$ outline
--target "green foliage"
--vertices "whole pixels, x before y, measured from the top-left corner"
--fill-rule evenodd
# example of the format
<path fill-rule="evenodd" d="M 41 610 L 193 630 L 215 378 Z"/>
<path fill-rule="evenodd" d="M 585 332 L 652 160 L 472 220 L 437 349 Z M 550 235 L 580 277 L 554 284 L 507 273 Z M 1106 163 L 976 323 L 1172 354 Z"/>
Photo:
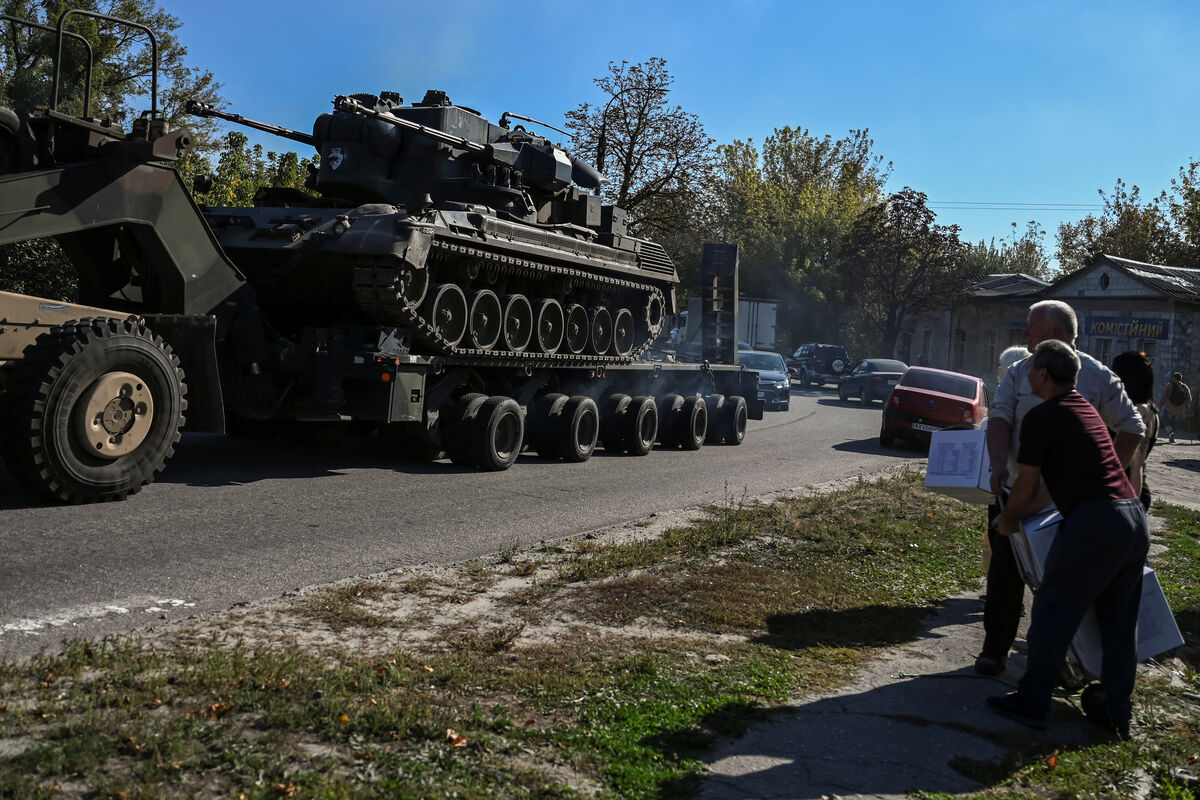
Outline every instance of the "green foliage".
<path fill-rule="evenodd" d="M 192 157 L 180 165 L 181 174 L 188 183 L 195 174 L 208 174 L 214 182 L 210 191 L 195 194 L 197 202 L 206 205 L 225 207 L 247 207 L 252 205 L 256 192 L 263 187 L 303 189 L 310 166 L 315 166 L 316 158 L 301 158 L 294 152 L 279 154 L 271 152 L 264 153 L 261 145 L 248 146 L 249 141 L 246 135 L 238 131 L 230 131 L 223 139 L 224 145 L 217 154 L 217 162 L 215 170 L 206 158 Z"/>
<path fill-rule="evenodd" d="M 988 242 L 981 241 L 976 245 L 966 244 L 964 257 L 971 271 L 980 274 L 1021 273 L 1045 280 L 1052 280 L 1049 257 L 1045 250 L 1044 239 L 1046 232 L 1034 221 L 1029 221 L 1024 232 L 1018 237 L 1018 224 L 1013 221 L 1010 235 L 997 246 L 995 240 Z"/>
<path fill-rule="evenodd" d="M 1172 224 L 1170 202 L 1165 191 L 1152 200 L 1143 202 L 1137 186 L 1128 187 L 1123 180 L 1118 179 L 1111 194 L 1099 191 L 1103 206 L 1100 216 L 1088 215 L 1077 222 L 1060 224 L 1057 235 L 1058 248 L 1057 257 L 1064 272 L 1069 273 L 1078 270 L 1102 253 L 1145 262 L 1177 265 L 1186 248 L 1181 234 Z M 1182 206 L 1177 213 L 1185 219 L 1189 212 Z"/>
<path fill-rule="evenodd" d="M 41 297 L 72 302 L 77 300 L 78 290 L 76 272 L 54 239 L 41 239 L 0 246 L 0 290 Z"/>
<path fill-rule="evenodd" d="M 846 138 L 818 137 L 803 128 L 783 127 L 765 139 L 760 153 L 752 141 L 737 141 L 719 148 L 722 159 L 718 188 L 722 237 L 741 247 L 741 286 L 743 294 L 780 300 L 781 337 L 795 341 L 816 338 L 824 340 L 833 331 L 840 331 L 855 300 L 842 272 L 842 253 L 846 238 L 860 214 L 878 202 L 892 166 L 872 152 L 873 142 L 865 130 L 853 130 Z"/>

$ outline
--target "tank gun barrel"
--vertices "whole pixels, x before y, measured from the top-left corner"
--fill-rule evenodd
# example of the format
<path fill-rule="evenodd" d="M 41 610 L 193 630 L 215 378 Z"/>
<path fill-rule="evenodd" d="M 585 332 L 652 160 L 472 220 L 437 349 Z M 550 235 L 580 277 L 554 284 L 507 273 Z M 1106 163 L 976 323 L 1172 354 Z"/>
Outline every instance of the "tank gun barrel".
<path fill-rule="evenodd" d="M 359 114 L 388 123 L 405 130 L 409 130 L 443 143 L 472 152 L 481 153 L 489 153 L 489 146 L 450 134 L 446 132 L 367 107 L 353 98 L 345 96 L 338 96 L 333 101 L 334 109 L 341 112 Z"/>
<path fill-rule="evenodd" d="M 221 119 L 298 142 L 304 144 L 315 147 L 317 142 L 311 135 L 298 131 L 246 118 L 241 115 L 218 110 L 211 105 L 190 98 L 186 103 L 185 108 L 186 113 L 196 116 Z"/>

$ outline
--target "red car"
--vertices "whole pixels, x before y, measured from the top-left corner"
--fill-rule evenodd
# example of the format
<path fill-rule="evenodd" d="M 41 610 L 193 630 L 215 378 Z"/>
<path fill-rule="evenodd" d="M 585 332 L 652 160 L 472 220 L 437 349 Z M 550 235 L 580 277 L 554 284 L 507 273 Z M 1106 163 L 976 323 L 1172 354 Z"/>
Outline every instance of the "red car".
<path fill-rule="evenodd" d="M 978 428 L 986 416 L 989 403 L 987 392 L 982 380 L 970 375 L 923 367 L 908 367 L 889 396 L 884 408 L 879 443 L 886 448 L 892 446 L 897 438 L 914 439 L 927 442 L 933 431 L 949 428 L 963 429 Z"/>

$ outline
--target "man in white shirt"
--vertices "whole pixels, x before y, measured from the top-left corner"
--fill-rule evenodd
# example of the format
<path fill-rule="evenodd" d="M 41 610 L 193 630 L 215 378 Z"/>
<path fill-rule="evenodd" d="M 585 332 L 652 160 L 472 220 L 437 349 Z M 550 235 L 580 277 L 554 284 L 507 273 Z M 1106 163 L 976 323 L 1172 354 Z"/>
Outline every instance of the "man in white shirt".
<path fill-rule="evenodd" d="M 989 529 L 990 559 L 984 617 L 985 641 L 975 664 L 976 673 L 994 675 L 1004 670 L 1008 653 L 1016 636 L 1024 597 L 1024 587 L 1008 537 Z M 1015 460 L 1022 421 L 1026 412 L 1043 401 L 1033 391 L 1028 380 L 1031 358 L 1027 357 L 1011 366 L 1000 382 L 988 416 L 987 444 L 991 462 L 991 490 L 999 497 L 1003 487 L 1010 487 L 1017 473 Z M 1087 354 L 1078 353 L 1081 364 L 1076 388 L 1095 408 L 1110 430 L 1115 431 L 1114 446 L 1123 466 L 1127 467 L 1144 435 L 1145 425 L 1116 375 L 1107 367 Z M 1043 341 L 1056 338 L 1074 347 L 1078 328 L 1075 311 L 1065 302 L 1049 300 L 1036 303 L 1029 308 L 1025 333 L 1030 352 Z M 1043 486 L 1041 493 L 1030 507 L 1036 509 L 1051 505 L 1050 497 Z M 990 519 L 999 512 L 994 505 L 989 511 Z"/>

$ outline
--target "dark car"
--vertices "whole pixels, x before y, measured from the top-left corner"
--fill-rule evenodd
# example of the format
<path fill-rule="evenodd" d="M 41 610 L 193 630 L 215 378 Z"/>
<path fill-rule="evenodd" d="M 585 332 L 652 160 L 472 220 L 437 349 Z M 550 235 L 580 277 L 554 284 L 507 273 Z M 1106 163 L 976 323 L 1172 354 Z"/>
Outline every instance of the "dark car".
<path fill-rule="evenodd" d="M 901 377 L 891 392 L 884 409 L 880 435 L 880 445 L 890 447 L 898 437 L 928 442 L 933 431 L 951 428 L 969 429 L 978 427 L 986 416 L 989 402 L 985 386 L 980 379 L 969 375 L 931 368 L 910 367 Z"/>
<path fill-rule="evenodd" d="M 739 351 L 738 356 L 738 363 L 758 373 L 758 397 L 764 401 L 766 410 L 788 411 L 790 405 L 790 381 L 783 357 L 778 353 L 763 351 Z"/>
<path fill-rule="evenodd" d="M 813 343 L 804 343 L 794 353 L 791 361 L 788 365 L 790 372 L 795 375 L 796 380 L 801 386 L 814 385 L 821 385 L 838 382 L 848 371 L 851 363 L 845 348 L 840 345 Z"/>
<path fill-rule="evenodd" d="M 838 391 L 840 400 L 844 401 L 856 396 L 864 403 L 877 400 L 885 400 L 908 367 L 905 363 L 896 360 L 884 359 L 866 359 L 859 362 L 839 383 Z"/>

